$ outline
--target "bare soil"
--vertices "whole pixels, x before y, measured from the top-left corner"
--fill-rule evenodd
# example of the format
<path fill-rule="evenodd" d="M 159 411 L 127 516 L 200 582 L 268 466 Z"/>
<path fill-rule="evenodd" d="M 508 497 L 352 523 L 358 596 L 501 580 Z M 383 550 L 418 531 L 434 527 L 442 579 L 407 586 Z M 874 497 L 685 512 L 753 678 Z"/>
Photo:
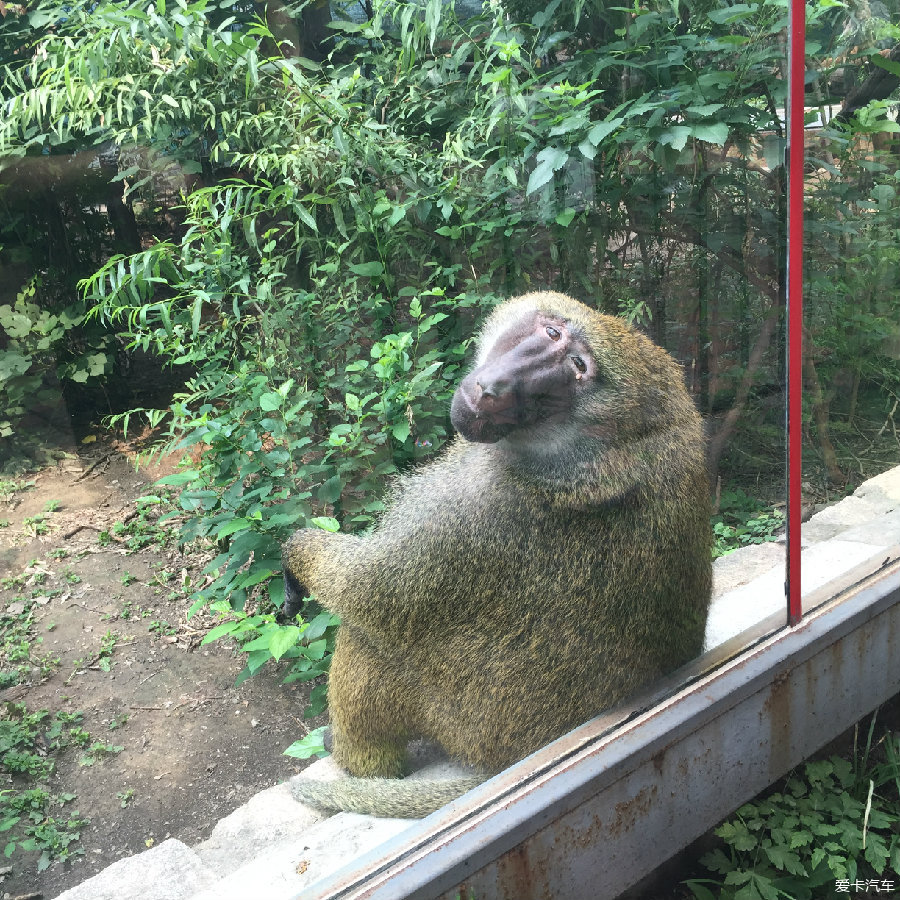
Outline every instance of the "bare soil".
<path fill-rule="evenodd" d="M 129 553 L 120 539 L 101 547 L 99 535 L 135 513 L 134 501 L 162 471 L 136 473 L 132 460 L 113 445 L 67 448 L 73 455 L 25 479 L 35 484 L 0 503 L 0 518 L 10 522 L 0 530 L 0 578 L 28 573 L 27 583 L 0 589 L 0 609 L 13 612 L 34 591 L 59 594 L 37 599 L 33 635 L 43 638 L 36 655 L 60 659 L 48 677 L 35 665 L 24 683 L 0 691 L 0 701 L 24 703 L 29 709 L 83 713 L 82 725 L 94 740 L 125 747 L 120 753 L 99 756 L 92 766 L 82 764 L 83 751 L 74 746 L 64 751 L 48 786 L 51 792 L 77 795 L 57 815 L 71 815 L 74 809 L 91 822 L 82 832 L 83 854 L 37 873 L 37 854 L 17 850 L 8 861 L 1 858 L 0 897 L 54 897 L 123 856 L 137 853 L 171 836 L 191 845 L 206 838 L 216 822 L 263 789 L 286 779 L 306 764 L 282 755 L 283 749 L 319 724 L 302 718 L 310 686 L 282 685 L 277 671 L 267 669 L 237 687 L 233 684 L 244 663 L 233 647 L 200 643 L 213 620 L 203 615 L 186 618 L 190 600 L 175 588 L 187 577 L 195 585 L 202 581 L 203 557 L 184 555 L 169 545 Z M 32 536 L 25 520 L 44 513 L 51 532 Z M 48 500 L 60 503 L 56 512 L 45 513 Z M 64 549 L 69 556 L 58 560 L 50 552 Z"/>

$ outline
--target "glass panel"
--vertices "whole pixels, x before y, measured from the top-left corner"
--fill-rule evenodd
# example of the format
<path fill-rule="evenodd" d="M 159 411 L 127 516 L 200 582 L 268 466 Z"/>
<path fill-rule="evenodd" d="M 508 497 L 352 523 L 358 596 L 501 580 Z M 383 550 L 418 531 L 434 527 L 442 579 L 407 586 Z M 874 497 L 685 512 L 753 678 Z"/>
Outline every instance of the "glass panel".
<path fill-rule="evenodd" d="M 806 233 L 805 308 L 803 501 L 808 519 L 801 530 L 804 544 L 802 579 L 805 609 L 817 604 L 882 565 L 891 547 L 900 541 L 896 509 L 900 493 L 900 436 L 896 423 L 900 391 L 900 320 L 896 300 L 900 283 L 900 171 L 897 135 L 900 29 L 900 7 L 893 2 L 832 7 L 826 3 L 808 7 L 809 74 L 806 97 Z"/>
<path fill-rule="evenodd" d="M 249 674 L 279 672 L 302 684 L 312 713 L 324 711 L 324 675 L 335 647 L 338 614 L 347 626 L 331 670 L 331 702 L 344 709 L 341 761 L 359 770 L 400 772 L 397 740 L 420 733 L 488 769 L 507 763 L 712 648 L 729 654 L 784 621 L 784 519 L 785 2 L 652 2 L 630 6 L 550 2 L 312 4 L 292 12 L 281 4 L 147 3 L 102 5 L 43 0 L 35 7 L 6 4 L 0 29 L 0 325 L 0 422 L 7 470 L 63 447 L 81 458 L 60 499 L 129 440 L 160 441 L 171 474 L 116 526 L 104 522 L 105 542 L 138 539 L 129 521 L 156 521 L 157 509 L 179 515 L 180 539 L 204 550 L 209 565 L 180 579 L 182 607 L 223 616 L 216 634 L 241 637 Z M 377 704 L 391 738 L 370 760 L 350 693 Z M 53 510 L 12 518 L 7 535 L 37 538 Z M 871 218 L 894 201 L 882 170 L 876 192 L 853 202 Z M 712 541 L 717 555 L 714 602 L 705 639 L 704 618 Z M 836 264 L 845 262 L 840 227 L 821 217 Z M 9 543 L 9 565 L 27 581 L 28 556 Z M 872 152 L 851 146 L 860 173 L 873 177 Z M 837 345 L 852 332 L 833 324 L 816 330 Z M 305 527 L 290 545 L 286 587 L 280 577 L 282 543 Z M 821 12 L 817 27 L 839 27 L 843 8 Z M 561 291 L 580 302 L 544 294 L 511 308 L 507 297 Z M 832 161 L 822 192 L 844 185 Z M 489 734 L 466 731 L 470 722 L 490 722 Z M 876 344 L 888 360 L 893 331 Z M 885 297 L 868 292 L 873 317 Z M 841 377 L 872 375 L 861 363 Z M 888 405 L 883 440 L 894 437 Z"/>

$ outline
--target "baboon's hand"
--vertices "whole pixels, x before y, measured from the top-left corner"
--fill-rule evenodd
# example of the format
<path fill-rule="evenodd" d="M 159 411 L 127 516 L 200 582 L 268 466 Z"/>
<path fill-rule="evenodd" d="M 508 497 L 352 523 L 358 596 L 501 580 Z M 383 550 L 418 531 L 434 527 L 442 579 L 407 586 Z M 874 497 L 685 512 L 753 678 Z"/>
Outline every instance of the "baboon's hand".
<path fill-rule="evenodd" d="M 309 596 L 309 591 L 304 588 L 297 580 L 287 567 L 284 571 L 284 587 L 285 599 L 282 609 L 284 614 L 287 619 L 292 620 L 302 608 L 303 600 Z"/>

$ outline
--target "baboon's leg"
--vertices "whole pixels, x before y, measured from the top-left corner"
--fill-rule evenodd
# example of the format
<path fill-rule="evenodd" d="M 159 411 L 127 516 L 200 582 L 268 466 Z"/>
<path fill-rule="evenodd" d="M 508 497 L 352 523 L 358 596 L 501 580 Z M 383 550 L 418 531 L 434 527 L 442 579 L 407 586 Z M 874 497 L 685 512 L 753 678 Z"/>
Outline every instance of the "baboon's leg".
<path fill-rule="evenodd" d="M 330 669 L 328 693 L 332 727 L 333 755 L 335 762 L 356 776 L 398 777 L 404 775 L 409 728 L 407 713 L 409 698 L 402 696 L 402 690 L 391 671 L 375 654 L 370 645 L 351 628 L 342 625 Z"/>

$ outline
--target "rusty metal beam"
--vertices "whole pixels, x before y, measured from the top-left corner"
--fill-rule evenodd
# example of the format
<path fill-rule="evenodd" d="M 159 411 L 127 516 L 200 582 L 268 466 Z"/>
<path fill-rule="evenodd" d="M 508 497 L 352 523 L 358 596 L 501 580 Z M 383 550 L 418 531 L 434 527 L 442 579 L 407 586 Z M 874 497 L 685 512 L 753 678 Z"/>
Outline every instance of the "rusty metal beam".
<path fill-rule="evenodd" d="M 799 625 L 779 631 L 710 672 L 710 657 L 697 662 L 694 681 L 641 713 L 621 709 L 580 727 L 303 893 L 303 900 L 398 900 L 402 898 L 495 898 L 581 900 L 587 887 L 595 900 L 615 897 L 885 700 L 900 692 L 900 563 L 895 558 L 879 574 L 811 612 Z"/>

